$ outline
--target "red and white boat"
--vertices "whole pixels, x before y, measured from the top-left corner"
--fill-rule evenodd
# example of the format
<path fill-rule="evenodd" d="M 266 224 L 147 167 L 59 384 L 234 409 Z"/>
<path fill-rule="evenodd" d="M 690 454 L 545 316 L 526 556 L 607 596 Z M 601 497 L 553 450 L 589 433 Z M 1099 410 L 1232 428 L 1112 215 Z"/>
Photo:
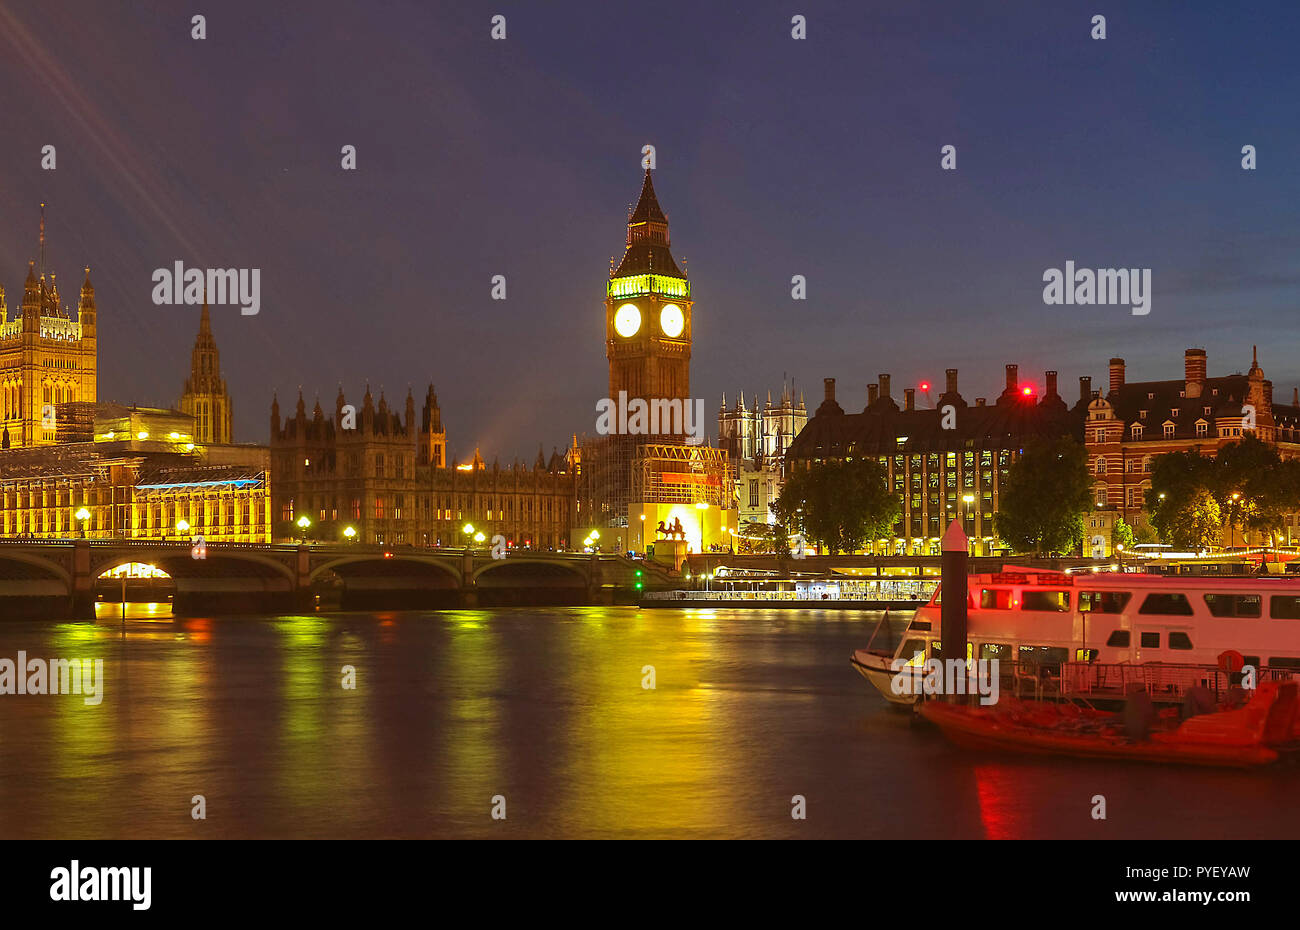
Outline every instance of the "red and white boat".
<path fill-rule="evenodd" d="M 1064 666 L 1077 679 L 1080 671 L 1139 667 L 1146 674 L 1179 668 L 1214 667 L 1225 652 L 1236 651 L 1262 680 L 1300 673 L 1300 578 L 1289 576 L 1168 576 L 1133 573 L 1067 573 L 1009 566 L 999 573 L 970 575 L 967 580 L 968 630 L 967 659 L 996 659 L 1016 675 L 1059 676 Z M 895 650 L 857 649 L 851 664 L 893 704 L 915 704 L 920 687 L 907 687 L 897 694 L 892 682 L 899 673 L 919 683 L 927 659 L 940 658 L 942 585 L 925 606 L 919 607 Z"/>

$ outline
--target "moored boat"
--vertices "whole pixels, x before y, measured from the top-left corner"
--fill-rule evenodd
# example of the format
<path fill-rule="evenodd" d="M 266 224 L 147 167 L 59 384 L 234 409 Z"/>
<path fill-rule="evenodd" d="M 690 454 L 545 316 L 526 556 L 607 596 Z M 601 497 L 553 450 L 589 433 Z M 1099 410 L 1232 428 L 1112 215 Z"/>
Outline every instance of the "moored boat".
<path fill-rule="evenodd" d="M 992 707 L 968 706 L 928 700 L 920 706 L 921 716 L 933 723 L 955 744 L 970 749 L 1090 759 L 1107 759 L 1240 768 L 1266 765 L 1279 760 L 1279 749 L 1294 745 L 1297 703 L 1297 682 L 1263 683 L 1244 707 L 1191 717 L 1181 723 L 1168 713 L 1156 723 L 1153 731 L 1137 739 L 1130 734 L 1124 716 L 1066 704 L 1008 702 Z"/>
<path fill-rule="evenodd" d="M 1009 566 L 1002 572 L 971 575 L 967 577 L 968 659 L 998 660 L 1004 675 L 1032 686 L 1042 697 L 1083 690 L 1091 700 L 1122 699 L 1143 676 L 1162 680 L 1151 688 L 1155 700 L 1180 701 L 1187 686 L 1217 686 L 1200 672 L 1215 667 L 1225 652 L 1238 653 L 1260 681 L 1300 675 L 1300 578 L 1293 576 L 1238 576 L 1223 578 L 1116 573 L 1067 573 Z M 893 654 L 872 646 L 854 652 L 850 663 L 893 704 L 915 704 L 915 688 L 894 689 L 896 675 L 917 678 L 927 660 L 941 658 L 941 605 L 944 589 L 940 586 L 927 604 L 917 609 Z"/>

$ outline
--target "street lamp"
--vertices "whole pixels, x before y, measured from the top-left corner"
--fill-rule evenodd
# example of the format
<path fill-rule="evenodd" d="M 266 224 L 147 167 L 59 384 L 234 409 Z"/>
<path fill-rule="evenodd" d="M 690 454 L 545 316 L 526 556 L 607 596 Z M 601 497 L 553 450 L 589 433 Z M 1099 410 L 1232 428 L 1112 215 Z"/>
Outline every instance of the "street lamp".
<path fill-rule="evenodd" d="M 87 508 L 83 506 L 76 512 L 75 517 L 81 524 L 81 538 L 86 538 L 86 524 L 91 515 Z"/>
<path fill-rule="evenodd" d="M 297 519 L 296 524 L 302 533 L 302 541 L 306 543 L 306 533 L 311 524 L 310 519 L 304 514 Z"/>
<path fill-rule="evenodd" d="M 1232 493 L 1232 500 L 1233 504 L 1231 509 L 1230 522 L 1230 549 L 1235 547 L 1235 523 L 1238 508 L 1237 503 L 1241 497 L 1239 492 Z"/>
<path fill-rule="evenodd" d="M 343 531 L 344 537 L 349 541 L 353 541 L 358 533 L 353 526 L 347 526 Z"/>
<path fill-rule="evenodd" d="M 186 519 L 182 518 L 176 522 L 176 529 L 178 533 L 182 538 L 188 534 L 190 529 L 190 525 Z"/>

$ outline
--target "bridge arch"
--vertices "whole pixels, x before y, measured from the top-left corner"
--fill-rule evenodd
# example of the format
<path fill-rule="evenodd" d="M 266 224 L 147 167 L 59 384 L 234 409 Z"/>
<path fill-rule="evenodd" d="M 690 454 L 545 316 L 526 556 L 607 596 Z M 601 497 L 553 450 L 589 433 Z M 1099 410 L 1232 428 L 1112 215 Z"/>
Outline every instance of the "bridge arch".
<path fill-rule="evenodd" d="M 358 553 L 331 558 L 312 566 L 309 577 L 311 581 L 316 581 L 329 570 L 344 577 L 350 574 L 367 574 L 363 571 L 348 572 L 345 567 L 350 565 L 360 569 L 367 567 L 383 567 L 386 574 L 391 574 L 395 568 L 414 565 L 434 569 L 452 580 L 453 587 L 460 588 L 461 574 L 458 559 L 454 560 L 447 558 L 394 555 L 389 559 L 377 554 Z"/>

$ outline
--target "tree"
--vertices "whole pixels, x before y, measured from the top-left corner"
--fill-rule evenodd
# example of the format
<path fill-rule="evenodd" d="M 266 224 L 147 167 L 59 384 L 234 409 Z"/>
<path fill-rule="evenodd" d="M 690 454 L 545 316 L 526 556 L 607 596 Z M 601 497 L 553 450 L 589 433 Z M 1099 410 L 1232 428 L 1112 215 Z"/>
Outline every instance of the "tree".
<path fill-rule="evenodd" d="M 1223 525 L 1219 503 L 1210 491 L 1203 489 L 1196 492 L 1181 506 L 1169 512 L 1162 533 L 1167 542 L 1177 547 L 1197 550 L 1210 548 L 1222 538 Z"/>
<path fill-rule="evenodd" d="M 779 499 L 770 506 L 778 523 L 791 532 L 802 533 L 807 540 L 832 554 L 855 551 L 867 541 L 886 535 L 898 518 L 901 508 L 900 500 L 888 489 L 886 470 L 873 459 L 855 459 L 850 461 L 826 461 L 791 470 Z"/>
<path fill-rule="evenodd" d="M 1038 439 L 1030 441 L 1011 467 L 1001 493 L 999 511 L 995 518 L 995 528 L 999 537 L 1014 550 L 1038 555 L 1071 551 L 1082 540 L 1084 533 L 1084 514 L 1091 506 L 1091 479 L 1088 473 L 1085 448 L 1068 436 L 1052 440 Z"/>
<path fill-rule="evenodd" d="M 1117 521 L 1112 529 L 1111 539 L 1113 549 L 1132 550 L 1135 539 L 1134 529 L 1121 517 Z"/>
<path fill-rule="evenodd" d="M 1281 534 L 1287 514 L 1300 508 L 1300 462 L 1281 459 L 1277 451 L 1252 434 L 1223 447 L 1212 459 L 1194 451 L 1157 456 L 1152 467 L 1152 487 L 1146 494 L 1146 504 L 1152 523 L 1164 541 L 1175 545 L 1191 545 L 1188 539 L 1200 539 L 1197 549 L 1216 545 L 1222 538 L 1206 539 L 1200 531 L 1217 521 L 1220 535 L 1226 526 L 1255 531 L 1274 537 Z M 1210 509 L 1204 500 L 1207 493 L 1216 505 Z"/>

